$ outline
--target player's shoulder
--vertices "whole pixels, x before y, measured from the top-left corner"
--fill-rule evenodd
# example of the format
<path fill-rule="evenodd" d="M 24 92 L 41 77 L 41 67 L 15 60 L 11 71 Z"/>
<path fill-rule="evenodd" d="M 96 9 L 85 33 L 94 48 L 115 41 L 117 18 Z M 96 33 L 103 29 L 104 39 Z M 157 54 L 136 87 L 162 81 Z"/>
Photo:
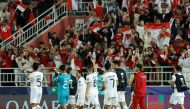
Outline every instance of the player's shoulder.
<path fill-rule="evenodd" d="M 116 76 L 118 75 L 114 72 L 112 71 L 107 73 L 109 74 L 107 75 L 112 76 Z"/>
<path fill-rule="evenodd" d="M 64 78 L 71 78 L 71 75 L 69 74 L 63 74 Z"/>
<path fill-rule="evenodd" d="M 80 77 L 79 80 L 84 81 L 86 79 L 84 77 Z"/>
<path fill-rule="evenodd" d="M 43 73 L 38 71 L 35 71 L 29 74 L 30 76 L 43 75 Z"/>

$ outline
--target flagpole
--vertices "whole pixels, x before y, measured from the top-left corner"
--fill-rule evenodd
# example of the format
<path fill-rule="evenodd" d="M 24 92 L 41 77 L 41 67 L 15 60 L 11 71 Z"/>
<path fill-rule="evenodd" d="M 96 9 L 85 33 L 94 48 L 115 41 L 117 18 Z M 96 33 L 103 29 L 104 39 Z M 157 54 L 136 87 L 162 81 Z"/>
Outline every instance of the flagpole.
<path fill-rule="evenodd" d="M 17 8 L 16 8 L 13 14 L 10 19 L 10 23 L 14 17 L 17 10 Z"/>

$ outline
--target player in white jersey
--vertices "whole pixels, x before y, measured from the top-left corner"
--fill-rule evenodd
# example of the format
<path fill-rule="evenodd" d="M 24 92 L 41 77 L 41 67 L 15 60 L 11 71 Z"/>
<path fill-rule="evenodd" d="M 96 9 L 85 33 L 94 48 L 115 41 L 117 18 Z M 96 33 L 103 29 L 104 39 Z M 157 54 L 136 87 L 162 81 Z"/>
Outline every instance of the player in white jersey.
<path fill-rule="evenodd" d="M 40 64 L 35 62 L 34 64 L 33 62 L 33 68 L 34 72 L 33 72 L 29 75 L 30 89 L 31 87 L 30 98 L 30 102 L 32 109 L 41 109 L 41 107 L 39 106 L 42 96 L 42 85 L 43 77 L 43 73 L 39 72 L 38 69 Z"/>
<path fill-rule="evenodd" d="M 87 85 L 86 90 L 86 104 L 85 102 L 86 106 L 84 107 L 89 108 L 90 104 L 92 104 L 95 109 L 98 109 L 99 100 L 98 95 L 98 86 L 97 88 L 98 78 L 97 65 L 96 65 L 94 60 L 92 60 L 93 66 L 94 66 L 94 70 L 93 72 L 93 67 L 89 65 L 87 71 L 88 69 L 88 75 L 86 77 L 86 81 Z"/>
<path fill-rule="evenodd" d="M 79 72 L 77 72 L 77 75 L 76 75 L 78 79 L 77 88 L 77 93 L 76 91 L 77 98 L 76 102 L 77 100 L 76 106 L 77 104 L 78 109 L 83 109 L 84 108 L 85 100 L 86 87 L 86 83 L 84 77 L 81 76 L 83 75 Z"/>
<path fill-rule="evenodd" d="M 115 108 L 117 108 L 117 103 L 118 105 L 117 99 L 118 95 L 117 92 L 118 78 L 115 72 L 111 71 L 111 65 L 108 61 L 105 66 L 106 71 L 107 70 L 105 74 L 103 76 L 103 87 L 105 90 L 104 101 L 104 105 L 106 108 L 104 109 L 110 109 L 112 103 L 113 108 L 117 109 Z"/>
<path fill-rule="evenodd" d="M 181 109 L 185 109 L 184 104 L 184 100 L 185 96 L 184 92 L 188 90 L 189 88 L 187 87 L 185 79 L 183 75 L 182 74 L 182 68 L 178 65 L 174 67 L 174 74 L 172 76 L 172 80 L 170 80 L 168 81 L 171 86 L 172 86 L 173 90 L 173 92 L 170 98 L 169 105 L 168 109 L 171 109 L 175 106 L 173 105 L 177 105 L 178 104 L 180 108 Z"/>

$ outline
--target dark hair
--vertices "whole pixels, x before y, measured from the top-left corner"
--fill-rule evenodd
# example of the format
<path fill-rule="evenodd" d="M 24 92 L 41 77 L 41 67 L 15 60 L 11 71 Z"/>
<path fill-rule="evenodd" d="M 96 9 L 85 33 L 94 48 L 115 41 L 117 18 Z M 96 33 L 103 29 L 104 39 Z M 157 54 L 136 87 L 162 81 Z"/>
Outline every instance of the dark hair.
<path fill-rule="evenodd" d="M 125 7 L 123 7 L 122 10 L 123 12 L 127 12 L 127 8 Z"/>
<path fill-rule="evenodd" d="M 113 63 L 119 66 L 120 66 L 120 62 L 118 60 L 114 60 Z"/>
<path fill-rule="evenodd" d="M 66 70 L 67 73 L 71 73 L 69 72 L 73 69 L 70 67 L 69 66 Z"/>
<path fill-rule="evenodd" d="M 135 67 L 137 67 L 141 72 L 142 70 L 142 65 L 140 64 L 136 64 Z"/>
<path fill-rule="evenodd" d="M 181 72 L 182 71 L 182 67 L 178 65 L 176 65 L 175 68 L 176 70 Z"/>
<path fill-rule="evenodd" d="M 63 71 L 65 70 L 65 65 L 60 65 L 59 69 Z"/>
<path fill-rule="evenodd" d="M 111 68 L 111 64 L 108 60 L 107 63 L 105 65 L 105 69 L 108 70 Z"/>
<path fill-rule="evenodd" d="M 35 71 L 38 70 L 40 64 L 36 62 L 34 62 L 32 66 Z"/>

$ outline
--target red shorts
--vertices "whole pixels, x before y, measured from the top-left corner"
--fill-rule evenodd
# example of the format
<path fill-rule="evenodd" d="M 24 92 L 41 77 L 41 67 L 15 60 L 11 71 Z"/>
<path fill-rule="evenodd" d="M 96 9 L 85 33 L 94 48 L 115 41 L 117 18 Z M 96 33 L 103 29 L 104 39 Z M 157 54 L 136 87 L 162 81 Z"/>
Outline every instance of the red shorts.
<path fill-rule="evenodd" d="M 132 109 L 138 109 L 138 104 L 140 107 L 140 109 L 146 109 L 146 107 L 145 96 L 138 96 L 134 94 L 133 98 Z"/>

